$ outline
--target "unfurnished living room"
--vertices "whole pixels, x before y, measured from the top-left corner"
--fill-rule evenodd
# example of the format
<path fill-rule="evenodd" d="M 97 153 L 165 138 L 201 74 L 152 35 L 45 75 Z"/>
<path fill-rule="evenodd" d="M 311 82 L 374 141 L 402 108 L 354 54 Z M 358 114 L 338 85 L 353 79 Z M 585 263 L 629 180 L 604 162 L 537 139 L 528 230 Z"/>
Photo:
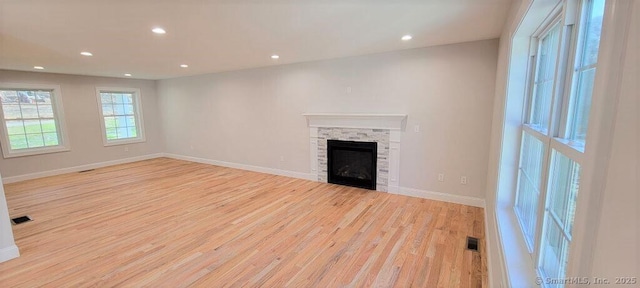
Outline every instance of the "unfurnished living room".
<path fill-rule="evenodd" d="M 0 0 L 0 287 L 640 287 L 640 239 L 640 1 L 634 0 L 181 0 L 80 1 Z"/>

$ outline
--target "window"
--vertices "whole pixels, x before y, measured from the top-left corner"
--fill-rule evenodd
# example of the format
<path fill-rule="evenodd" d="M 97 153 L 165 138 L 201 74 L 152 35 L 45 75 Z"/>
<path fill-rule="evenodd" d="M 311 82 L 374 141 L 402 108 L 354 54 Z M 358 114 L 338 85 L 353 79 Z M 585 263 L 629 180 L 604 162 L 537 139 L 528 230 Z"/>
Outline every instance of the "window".
<path fill-rule="evenodd" d="M 570 140 L 570 143 L 578 149 L 583 150 L 585 142 L 589 114 L 591 105 L 591 97 L 596 71 L 602 22 L 604 14 L 604 0 L 586 1 L 582 13 L 582 20 L 578 44 L 578 49 L 574 60 L 573 79 L 570 99 L 567 116 L 567 128 L 566 139 Z"/>
<path fill-rule="evenodd" d="M 540 258 L 540 270 L 545 277 L 560 279 L 564 277 L 567 261 L 569 244 L 571 240 L 571 235 L 575 210 L 575 206 L 579 185 L 580 169 L 580 165 L 575 162 L 564 155 L 554 150 L 549 182 L 549 191 L 547 209 L 545 216 L 545 226 L 542 237 L 542 244 Z"/>
<path fill-rule="evenodd" d="M 124 88 L 97 88 L 97 94 L 99 107 L 102 117 L 101 125 L 103 133 L 103 141 L 105 146 L 141 142 L 145 141 L 141 110 L 140 92 L 138 89 Z"/>
<path fill-rule="evenodd" d="M 596 75 L 599 46 L 605 5 L 605 0 L 569 0 L 564 2 L 563 11 L 556 10 L 546 18 L 551 20 L 531 37 L 529 82 L 531 86 L 526 96 L 521 139 L 514 210 L 539 276 L 545 279 L 561 279 L 565 277 L 572 237 L 573 224 L 579 192 L 579 185 L 593 89 Z M 563 287 L 563 284 L 542 284 L 548 287 Z"/>
<path fill-rule="evenodd" d="M 557 18 L 544 28 L 540 34 L 531 39 L 536 42 L 537 53 L 534 59 L 536 65 L 532 65 L 534 78 L 533 84 L 529 96 L 529 107 L 522 138 L 518 186 L 515 210 L 521 225 L 530 252 L 534 249 L 539 200 L 541 192 L 544 163 L 546 149 L 544 143 L 548 141 L 548 136 L 554 87 L 556 80 L 556 69 L 559 56 L 560 32 L 561 20 Z"/>
<path fill-rule="evenodd" d="M 0 114 L 2 120 L 0 142 L 4 158 L 50 153 L 69 150 L 69 142 L 66 136 L 64 126 L 64 117 L 59 86 L 19 84 L 0 84 L 0 100 L 2 107 Z"/>
<path fill-rule="evenodd" d="M 515 210 L 523 230 L 524 235 L 528 245 L 529 251 L 533 250 L 536 228 L 538 205 L 542 183 L 543 164 L 545 155 L 545 148 L 542 142 L 527 132 L 523 132 L 519 173 L 518 191 Z"/>
<path fill-rule="evenodd" d="M 554 87 L 558 54 L 558 49 L 560 37 L 560 21 L 558 20 L 551 25 L 551 29 L 544 34 L 539 41 L 537 70 L 535 72 L 535 80 L 532 93 L 529 118 L 527 123 L 533 128 L 547 134 L 549 128 L 552 96 Z"/>

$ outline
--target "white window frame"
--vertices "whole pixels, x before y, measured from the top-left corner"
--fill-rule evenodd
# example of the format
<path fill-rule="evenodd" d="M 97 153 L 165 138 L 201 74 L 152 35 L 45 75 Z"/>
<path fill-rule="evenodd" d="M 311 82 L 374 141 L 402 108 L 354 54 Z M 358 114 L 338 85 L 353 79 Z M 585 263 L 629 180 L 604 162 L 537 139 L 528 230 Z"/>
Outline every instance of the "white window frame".
<path fill-rule="evenodd" d="M 529 255 L 534 262 L 538 258 L 538 254 L 541 241 L 543 216 L 544 216 L 543 209 L 547 195 L 547 180 L 549 177 L 549 167 L 551 151 L 550 144 L 553 138 L 554 132 L 554 115 L 557 101 L 556 94 L 558 87 L 562 85 L 563 80 L 562 69 L 563 53 L 562 49 L 565 30 L 562 11 L 562 6 L 557 6 L 549 15 L 530 39 L 530 53 L 527 77 L 528 86 L 526 91 L 520 129 L 520 138 L 525 133 L 540 141 L 543 145 L 544 149 L 541 170 L 540 188 L 536 211 L 536 226 L 532 241 L 528 240 L 525 235 L 525 226 L 517 212 L 517 202 L 520 184 L 520 169 L 521 161 L 520 157 L 518 161 L 518 168 L 515 172 L 517 181 L 513 206 L 513 210 L 521 230 Z M 559 37 L 557 61 L 554 65 L 554 82 L 552 87 L 550 103 L 551 107 L 547 116 L 547 127 L 535 127 L 527 123 L 530 121 L 535 90 L 535 81 L 538 76 L 537 70 L 539 67 L 540 58 L 537 54 L 541 51 L 542 40 L 557 24 L 559 27 Z M 522 143 L 519 143 L 519 155 L 521 156 Z"/>
<path fill-rule="evenodd" d="M 96 87 L 96 96 L 100 117 L 100 123 L 102 131 L 103 145 L 108 146 L 122 145 L 145 142 L 146 140 L 145 136 L 142 104 L 140 89 L 136 88 L 116 87 Z M 111 140 L 107 139 L 107 133 L 104 120 L 105 116 L 103 112 L 101 96 L 100 94 L 106 92 L 114 92 L 133 93 L 133 106 L 137 132 L 138 136 L 133 138 Z"/>
<path fill-rule="evenodd" d="M 542 270 L 542 253 L 545 248 L 543 241 L 544 234 L 548 226 L 547 219 L 552 217 L 549 210 L 550 200 L 550 195 L 549 187 L 553 172 L 553 150 L 576 163 L 582 168 L 585 163 L 584 146 L 580 146 L 567 139 L 567 126 L 570 109 L 576 87 L 575 64 L 584 47 L 584 32 L 586 11 L 584 5 L 591 0 L 566 0 L 561 2 L 561 11 L 554 9 L 546 19 L 541 26 L 530 39 L 530 49 L 534 50 L 529 53 L 529 67 L 526 92 L 520 129 L 520 134 L 525 133 L 537 139 L 543 143 L 545 151 L 542 161 L 542 181 L 538 203 L 534 243 L 525 242 L 536 271 L 544 280 L 546 276 Z M 534 92 L 533 85 L 539 60 L 537 54 L 540 46 L 539 37 L 545 35 L 558 19 L 560 19 L 561 30 L 555 80 L 552 94 L 549 124 L 546 131 L 540 131 L 526 122 L 530 120 L 531 106 Z M 572 235 L 562 228 L 559 229 L 570 246 L 573 242 Z M 518 196 L 515 192 L 513 211 L 520 225 L 521 231 L 525 231 L 515 209 L 517 202 Z M 578 191 L 578 198 L 576 202 L 576 211 L 582 209 L 580 204 L 582 191 Z M 519 169 L 515 171 L 516 177 L 516 191 L 518 191 Z M 571 268 L 566 265 L 565 272 Z M 593 67 L 598 67 L 599 60 Z M 573 222 L 575 227 L 576 220 L 574 217 Z M 565 273 L 566 278 L 572 276 Z M 519 143 L 520 150 L 523 144 Z M 521 160 L 517 160 L 519 166 Z M 540 283 L 545 287 L 545 283 Z"/>
<path fill-rule="evenodd" d="M 62 98 L 61 89 L 59 85 L 32 84 L 16 83 L 0 83 L 0 89 L 5 90 L 17 89 L 18 90 L 48 90 L 52 91 L 52 95 L 53 117 L 57 127 L 56 131 L 58 135 L 59 144 L 55 146 L 50 146 L 33 148 L 19 149 L 11 149 L 3 110 L 0 106 L 0 119 L 2 122 L 0 126 L 0 143 L 2 147 L 2 151 L 4 158 L 8 158 L 37 155 L 51 153 L 70 151 L 71 148 L 69 139 L 66 128 L 66 124 Z"/>
<path fill-rule="evenodd" d="M 487 223 L 489 235 L 498 239 L 495 245 L 504 262 L 495 262 L 499 266 L 489 275 L 490 286 L 525 287 L 536 286 L 537 281 L 544 282 L 538 273 L 537 256 L 532 258 L 519 227 L 517 217 L 512 209 L 515 202 L 518 166 L 523 126 L 520 120 L 526 111 L 525 96 L 528 90 L 527 75 L 531 62 L 531 37 L 557 5 L 563 6 L 565 25 L 574 23 L 565 35 L 577 36 L 577 19 L 581 10 L 576 9 L 580 4 L 580 0 L 561 0 L 557 1 L 535 0 L 525 0 L 515 13 L 515 21 L 506 31 L 508 51 L 506 57 L 505 82 L 498 85 L 505 91 L 502 114 L 493 117 L 500 121 L 499 142 L 493 151 L 497 161 L 491 164 L 490 189 L 495 191 L 495 195 L 489 195 L 487 201 L 495 201 L 494 205 L 489 205 Z M 597 237 L 590 237 L 599 232 L 603 188 L 607 178 L 608 156 L 611 152 L 612 142 L 610 132 L 614 125 L 620 86 L 619 82 L 624 66 L 623 60 L 628 46 L 626 41 L 632 17 L 632 1 L 606 0 L 598 60 L 598 70 L 594 84 L 584 153 L 565 139 L 566 123 L 565 119 L 556 119 L 552 126 L 555 132 L 547 145 L 578 163 L 581 168 L 580 183 L 567 265 L 566 276 L 599 276 L 591 275 Z M 558 91 L 558 109 L 567 109 L 568 105 L 563 97 L 569 91 Z M 571 69 L 574 55 L 567 55 L 566 69 Z M 566 78 L 562 90 L 568 90 L 572 83 L 571 78 Z"/>

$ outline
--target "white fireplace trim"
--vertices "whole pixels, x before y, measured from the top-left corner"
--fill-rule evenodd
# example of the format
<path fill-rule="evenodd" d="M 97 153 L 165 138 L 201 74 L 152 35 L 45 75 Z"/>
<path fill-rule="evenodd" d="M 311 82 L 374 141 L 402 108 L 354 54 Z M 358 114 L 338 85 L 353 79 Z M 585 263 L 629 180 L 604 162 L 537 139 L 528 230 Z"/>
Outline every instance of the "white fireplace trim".
<path fill-rule="evenodd" d="M 310 170 L 313 179 L 317 179 L 320 172 L 318 169 L 318 128 L 324 127 L 329 128 L 371 129 L 376 129 L 389 130 L 389 150 L 388 185 L 385 190 L 390 193 L 399 193 L 400 162 L 401 132 L 405 129 L 407 116 L 406 114 L 342 114 L 320 113 L 308 113 L 302 115 L 307 118 L 307 122 L 310 129 Z M 378 191 L 384 190 L 379 188 Z"/>
<path fill-rule="evenodd" d="M 394 131 L 401 131 L 405 129 L 407 116 L 406 114 L 344 114 L 322 113 L 306 113 L 308 114 L 303 114 L 307 119 L 308 126 L 317 128 L 319 127 L 369 129 L 384 129 Z"/>

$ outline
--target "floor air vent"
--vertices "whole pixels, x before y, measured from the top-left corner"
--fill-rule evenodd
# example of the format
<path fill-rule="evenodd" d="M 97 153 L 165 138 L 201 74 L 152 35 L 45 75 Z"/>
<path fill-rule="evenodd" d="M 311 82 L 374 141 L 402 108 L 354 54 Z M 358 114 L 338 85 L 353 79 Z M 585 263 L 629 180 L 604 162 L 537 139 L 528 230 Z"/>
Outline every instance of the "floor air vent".
<path fill-rule="evenodd" d="M 27 216 L 23 216 L 11 219 L 11 222 L 15 225 L 21 224 L 29 221 L 33 221 L 32 220 L 27 214 Z"/>
<path fill-rule="evenodd" d="M 89 170 L 84 170 L 77 172 L 79 173 L 83 173 L 93 171 L 96 169 L 87 169 Z"/>
<path fill-rule="evenodd" d="M 467 249 L 473 251 L 478 251 L 478 238 L 472 237 L 467 237 Z"/>

